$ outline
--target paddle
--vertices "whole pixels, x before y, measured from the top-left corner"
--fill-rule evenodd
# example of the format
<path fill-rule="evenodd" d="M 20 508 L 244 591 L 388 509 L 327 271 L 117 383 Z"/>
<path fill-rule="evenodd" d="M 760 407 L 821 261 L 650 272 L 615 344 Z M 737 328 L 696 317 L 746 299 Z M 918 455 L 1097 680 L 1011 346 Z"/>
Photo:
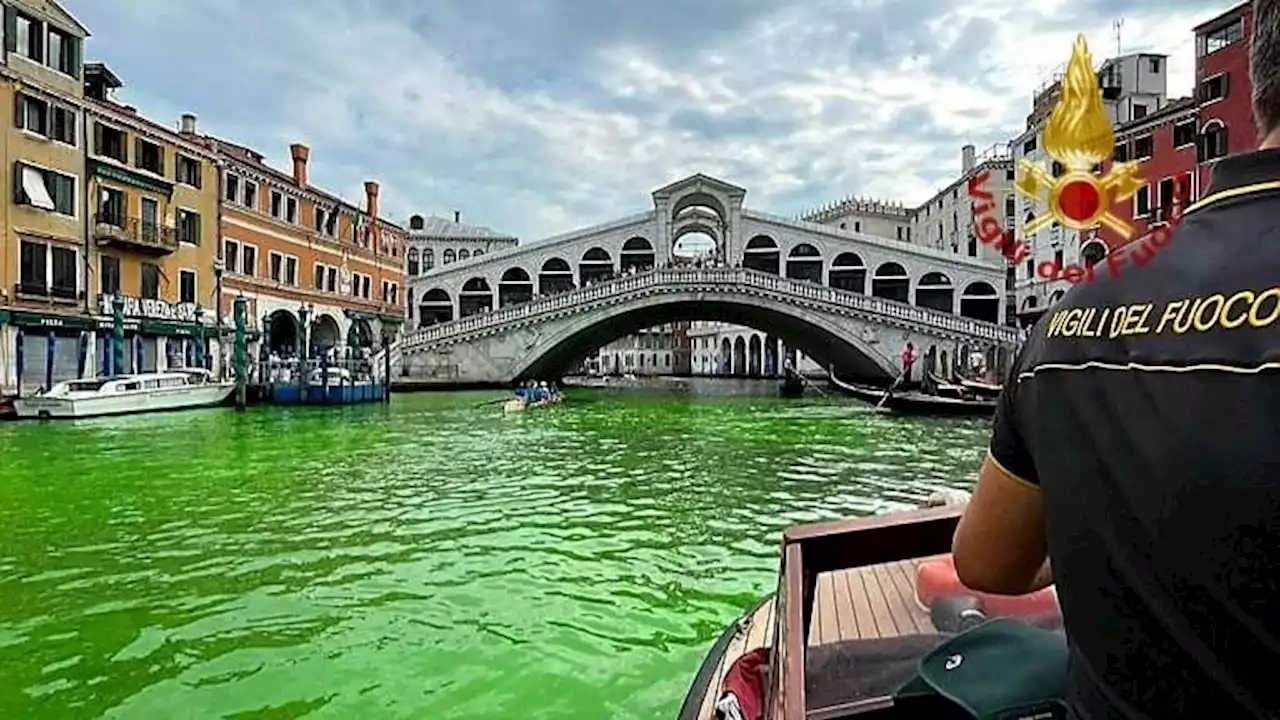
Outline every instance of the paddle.
<path fill-rule="evenodd" d="M 900 383 L 905 376 L 907 370 L 904 370 L 886 390 L 884 395 L 876 406 L 877 409 L 881 408 L 883 405 L 889 398 L 893 389 Z"/>
<path fill-rule="evenodd" d="M 478 404 L 473 407 L 479 408 L 494 404 L 503 403 L 511 399 L 507 397 L 504 397 L 485 401 Z"/>

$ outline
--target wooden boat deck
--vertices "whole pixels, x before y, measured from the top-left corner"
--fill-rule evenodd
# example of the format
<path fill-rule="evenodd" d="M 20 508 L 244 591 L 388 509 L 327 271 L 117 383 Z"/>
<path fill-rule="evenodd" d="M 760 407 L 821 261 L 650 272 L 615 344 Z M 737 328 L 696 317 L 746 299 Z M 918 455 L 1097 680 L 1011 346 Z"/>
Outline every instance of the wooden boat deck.
<path fill-rule="evenodd" d="M 916 566 L 928 557 L 818 574 L 814 618 L 808 640 L 809 647 L 847 640 L 870 639 L 937 633 L 927 612 L 919 606 L 915 598 Z M 770 598 L 757 609 L 748 621 L 740 624 L 738 633 L 729 644 L 703 700 L 697 720 L 715 720 L 714 705 L 720 694 L 720 685 L 729 665 L 740 656 L 757 648 L 771 646 L 774 638 L 774 599 Z"/>

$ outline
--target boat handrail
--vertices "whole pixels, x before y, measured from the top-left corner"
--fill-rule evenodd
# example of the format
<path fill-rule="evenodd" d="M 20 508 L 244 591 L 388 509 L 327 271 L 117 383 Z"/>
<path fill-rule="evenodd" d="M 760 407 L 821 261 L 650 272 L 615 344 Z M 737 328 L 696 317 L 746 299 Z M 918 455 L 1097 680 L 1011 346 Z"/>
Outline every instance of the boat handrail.
<path fill-rule="evenodd" d="M 948 505 L 939 507 L 886 515 L 793 526 L 783 531 L 781 564 L 776 598 L 777 608 L 770 666 L 781 670 L 772 673 L 766 706 L 766 720 L 803 720 L 807 719 L 805 662 L 817 593 L 817 577 L 822 573 L 937 555 L 949 552 L 956 527 L 964 510 L 964 506 Z"/>

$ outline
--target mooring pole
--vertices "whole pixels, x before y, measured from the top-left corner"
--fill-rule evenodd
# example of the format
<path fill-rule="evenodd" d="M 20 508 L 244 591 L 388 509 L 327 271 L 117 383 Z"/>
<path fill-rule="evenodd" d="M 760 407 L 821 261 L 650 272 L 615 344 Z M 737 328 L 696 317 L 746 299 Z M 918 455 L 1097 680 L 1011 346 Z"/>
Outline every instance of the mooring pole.
<path fill-rule="evenodd" d="M 241 294 L 235 298 L 233 307 L 235 331 L 234 340 L 234 355 L 233 359 L 235 378 L 235 406 L 237 411 L 244 411 L 247 405 L 247 347 L 246 324 L 246 298 Z"/>

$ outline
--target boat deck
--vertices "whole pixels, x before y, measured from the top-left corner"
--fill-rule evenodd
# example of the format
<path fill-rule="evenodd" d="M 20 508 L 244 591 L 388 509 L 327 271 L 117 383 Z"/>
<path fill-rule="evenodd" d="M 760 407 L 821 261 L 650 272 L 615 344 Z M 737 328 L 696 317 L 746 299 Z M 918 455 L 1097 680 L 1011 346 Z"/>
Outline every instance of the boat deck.
<path fill-rule="evenodd" d="M 811 647 L 848 640 L 871 639 L 937 633 L 927 612 L 918 605 L 915 596 L 916 566 L 928 557 L 818 574 L 814 615 L 808 643 Z M 715 720 L 714 706 L 724 674 L 732 662 L 749 651 L 772 644 L 774 633 L 774 602 L 772 597 L 758 608 L 748 621 L 742 624 L 725 652 L 702 704 L 697 720 Z"/>

